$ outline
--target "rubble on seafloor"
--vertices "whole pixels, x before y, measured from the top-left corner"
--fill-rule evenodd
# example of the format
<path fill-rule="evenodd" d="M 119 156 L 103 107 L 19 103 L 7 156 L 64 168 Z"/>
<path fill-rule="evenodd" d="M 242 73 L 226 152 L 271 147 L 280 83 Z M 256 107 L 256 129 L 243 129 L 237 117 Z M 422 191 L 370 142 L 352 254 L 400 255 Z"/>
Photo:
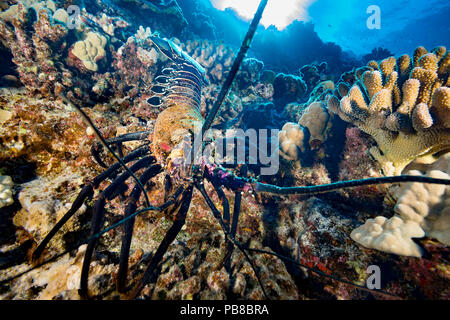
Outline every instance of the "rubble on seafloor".
<path fill-rule="evenodd" d="M 94 23 L 70 31 L 60 2 L 21 1 L 0 13 L 0 41 L 12 55 L 17 74 L 16 85 L 0 89 L 0 226 L 4 231 L 0 240 L 0 281 L 25 271 L 31 266 L 28 258 L 33 249 L 70 206 L 83 184 L 104 170 L 91 158 L 90 149 L 96 141 L 93 132 L 74 111 L 59 98 L 61 92 L 81 106 L 106 138 L 146 130 L 153 131 L 155 122 L 162 109 L 147 104 L 158 71 L 169 63 L 148 37 L 163 29 L 136 27 L 127 37 L 121 37 L 131 24 L 107 12 L 94 14 L 85 12 Z M 335 83 L 328 78 L 326 64 L 317 63 L 304 66 L 295 74 L 285 74 L 266 69 L 264 63 L 255 58 L 246 58 L 216 124 L 216 128 L 252 128 L 255 124 L 280 129 L 280 171 L 274 177 L 260 177 L 264 181 L 285 186 L 323 185 L 332 181 L 376 177 L 400 172 L 416 165 L 427 171 L 421 157 L 426 148 L 443 153 L 448 152 L 448 51 L 441 47 L 429 53 L 419 48 L 412 57 L 369 62 L 368 66 L 345 74 Z M 315 273 L 307 267 L 362 286 L 366 283 L 368 266 L 378 265 L 387 276 L 382 278 L 382 290 L 402 299 L 446 299 L 450 297 L 448 253 L 448 188 L 439 188 L 439 198 L 419 198 L 432 190 L 412 184 L 403 187 L 393 186 L 360 187 L 316 196 L 276 196 L 244 194 L 236 239 L 253 248 L 263 249 L 290 257 L 306 267 L 302 267 L 268 254 L 250 252 L 268 296 L 274 299 L 360 299 L 389 297 L 359 290 L 353 286 Z M 148 299 L 266 299 L 251 266 L 236 247 L 227 266 L 222 264 L 228 242 L 201 195 L 195 191 L 186 224 L 162 261 L 158 275 L 144 288 L 140 297 Z M 77 290 L 85 245 L 59 258 L 0 286 L 0 299 L 79 299 Z M 204 67 L 209 84 L 203 88 L 202 115 L 210 111 L 238 49 L 218 41 L 199 39 L 182 40 L 171 39 Z M 114 291 L 122 231 L 118 227 L 103 235 L 93 261 L 89 279 L 90 295 L 102 299 L 126 298 Z M 129 280 L 130 286 L 136 282 L 171 224 L 171 217 L 164 214 L 150 213 L 137 217 L 131 249 Z M 93 201 L 88 201 L 47 246 L 46 258 L 72 248 L 80 241 L 88 238 Z M 408 241 L 413 253 L 387 249 L 373 237 L 386 220 L 398 218 L 414 220 L 420 230 L 409 235 L 420 238 Z M 122 219 L 127 194 L 123 194 L 106 204 L 105 227 Z M 161 173 L 148 184 L 150 201 L 156 205 L 163 200 L 164 177 Z M 168 5 L 148 5 L 147 11 L 177 20 L 180 11 Z M 123 146 L 127 152 L 136 147 L 136 142 L 127 142 Z M 390 108 L 382 108 L 377 102 L 391 99 Z M 414 199 L 424 200 L 414 216 Z M 404 151 L 410 147 L 409 136 L 420 150 Z M 438 144 L 428 139 L 435 131 L 439 137 Z M 232 209 L 235 194 L 226 191 Z M 114 160 L 104 152 L 100 155 L 110 164 Z M 403 149 L 397 154 L 385 145 Z M 173 32 L 185 28 L 182 20 Z M 212 197 L 213 202 L 220 208 L 220 199 Z M 103 190 L 111 181 L 105 181 L 99 187 Z M 37 12 L 35 21 L 29 10 Z M 214 188 L 206 182 L 207 191 Z M 427 83 L 419 90 L 418 83 Z"/>

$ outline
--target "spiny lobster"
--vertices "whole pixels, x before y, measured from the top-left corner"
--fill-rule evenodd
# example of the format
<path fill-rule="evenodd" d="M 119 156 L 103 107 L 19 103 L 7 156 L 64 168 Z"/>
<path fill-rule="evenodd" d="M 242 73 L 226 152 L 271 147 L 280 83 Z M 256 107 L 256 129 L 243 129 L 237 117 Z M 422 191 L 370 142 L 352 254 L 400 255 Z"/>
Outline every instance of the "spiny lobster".
<path fill-rule="evenodd" d="M 195 162 L 206 143 L 205 135 L 210 129 L 220 110 L 242 61 L 245 56 L 268 0 L 262 0 L 243 43 L 219 95 L 216 102 L 204 120 L 201 114 L 200 107 L 202 86 L 206 83 L 205 70 L 170 40 L 150 36 L 153 43 L 171 62 L 171 66 L 162 70 L 161 75 L 155 78 L 156 84 L 152 89 L 154 94 L 147 102 L 152 105 L 163 105 L 167 107 L 158 115 L 153 135 L 148 131 L 132 133 L 106 140 L 81 108 L 75 106 L 62 95 L 64 101 L 78 110 L 94 131 L 104 147 L 118 160 L 111 166 L 84 186 L 73 203 L 71 208 L 46 236 L 33 253 L 33 260 L 38 261 L 48 243 L 68 220 L 73 216 L 86 200 L 93 197 L 95 189 L 108 178 L 116 175 L 122 167 L 124 171 L 105 189 L 101 192 L 94 204 L 90 237 L 76 246 L 87 243 L 81 274 L 79 293 L 82 297 L 88 298 L 88 279 L 90 266 L 94 251 L 100 236 L 111 229 L 123 224 L 124 232 L 121 248 L 117 284 L 118 292 L 125 292 L 131 241 L 134 225 L 134 218 L 139 214 L 149 211 L 163 211 L 169 209 L 175 216 L 173 223 L 151 259 L 142 277 L 130 295 L 131 299 L 137 297 L 150 278 L 170 246 L 184 225 L 191 202 L 194 188 L 200 192 L 226 236 L 228 243 L 226 257 L 230 255 L 233 245 L 241 250 L 254 272 L 264 293 L 268 297 L 254 264 L 247 253 L 251 251 L 274 255 L 318 273 L 366 290 L 365 288 L 331 276 L 276 253 L 246 247 L 235 239 L 238 223 L 242 192 L 249 192 L 279 194 L 297 194 L 312 195 L 350 187 L 385 183 L 418 182 L 450 185 L 450 180 L 436 179 L 419 176 L 402 176 L 373 178 L 361 180 L 343 181 L 324 185 L 297 187 L 279 187 L 259 182 L 251 178 L 239 177 L 217 165 Z M 111 200 L 118 195 L 116 191 L 131 176 L 137 183 L 129 194 L 123 220 L 103 230 L 102 229 L 106 201 Z M 178 185 L 162 205 L 157 207 L 150 204 L 144 185 L 151 179 L 162 172 L 177 178 Z M 182 162 L 187 158 L 186 149 L 180 150 L 173 141 L 173 133 L 178 130 L 183 130 L 193 136 L 200 137 L 201 143 L 190 146 L 191 163 Z M 137 148 L 125 156 L 119 157 L 110 146 L 133 141 L 144 141 L 143 145 Z M 204 180 L 209 181 L 213 186 L 223 208 L 222 213 L 216 206 L 205 189 Z M 229 202 L 224 192 L 224 188 L 235 192 L 235 204 L 231 222 Z M 93 146 L 92 153 L 99 164 L 106 167 L 99 155 L 99 144 Z M 147 206 L 139 211 L 137 204 L 143 194 Z M 38 267 L 66 253 L 65 252 L 33 267 Z M 201 130 L 193 133 L 195 125 L 201 123 Z M 144 170 L 138 179 L 135 175 L 139 170 Z M 126 164 L 134 162 L 129 168 Z"/>

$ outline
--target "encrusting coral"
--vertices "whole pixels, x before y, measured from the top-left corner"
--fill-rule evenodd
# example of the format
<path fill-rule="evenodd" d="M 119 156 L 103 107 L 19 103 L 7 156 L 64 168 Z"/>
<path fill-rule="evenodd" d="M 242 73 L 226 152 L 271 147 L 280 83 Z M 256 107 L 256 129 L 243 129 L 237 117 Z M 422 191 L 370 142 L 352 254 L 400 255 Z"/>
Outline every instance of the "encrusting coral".
<path fill-rule="evenodd" d="M 429 53 L 422 46 L 415 51 L 413 58 L 404 55 L 397 59 L 391 57 L 384 60 L 380 63 L 369 61 L 368 66 L 355 70 L 355 77 L 360 80 L 350 88 L 343 82 L 339 83 L 334 96 L 330 96 L 328 100 L 328 106 L 331 111 L 339 115 L 344 121 L 352 123 L 371 136 L 377 143 L 378 147 L 371 148 L 370 152 L 379 163 L 386 175 L 399 175 L 406 166 L 414 160 L 423 156 L 436 153 L 450 148 L 450 123 L 449 119 L 450 101 L 449 75 L 450 56 L 444 47 L 440 47 Z"/>
<path fill-rule="evenodd" d="M 363 225 L 352 231 L 351 235 L 352 239 L 366 247 L 400 255 L 422 257 L 422 250 L 412 239 L 427 236 L 438 240 L 446 245 L 450 245 L 450 186 L 415 183 L 409 183 L 401 186 L 398 192 L 398 201 L 394 209 L 397 215 L 389 219 L 381 216 L 369 220 Z M 450 154 L 446 154 L 433 164 L 426 175 L 434 178 L 449 179 L 450 165 Z M 414 175 L 422 175 L 419 171 L 414 170 L 407 173 Z"/>

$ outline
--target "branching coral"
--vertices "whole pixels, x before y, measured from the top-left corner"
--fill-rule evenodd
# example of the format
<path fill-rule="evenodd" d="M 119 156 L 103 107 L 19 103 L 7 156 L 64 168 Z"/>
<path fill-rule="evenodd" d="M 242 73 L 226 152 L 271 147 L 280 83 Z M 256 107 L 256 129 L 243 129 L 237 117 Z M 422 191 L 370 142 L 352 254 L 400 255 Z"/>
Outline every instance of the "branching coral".
<path fill-rule="evenodd" d="M 352 239 L 366 247 L 396 254 L 408 256 L 421 257 L 422 253 L 421 249 L 411 238 L 420 238 L 426 235 L 429 237 L 435 238 L 446 245 L 450 245 L 450 187 L 443 185 L 436 185 L 416 183 L 409 183 L 402 186 L 398 192 L 398 201 L 394 209 L 397 215 L 389 219 L 381 216 L 368 220 L 365 224 L 354 230 L 351 234 Z M 446 154 L 433 164 L 426 174 L 430 177 L 437 178 L 449 179 L 450 165 L 450 154 Z M 418 175 L 422 174 L 418 171 L 411 171 L 407 174 Z"/>
<path fill-rule="evenodd" d="M 356 70 L 355 75 L 359 80 L 351 89 L 343 82 L 339 83 L 335 95 L 328 98 L 328 106 L 331 111 L 337 114 L 345 121 L 352 123 L 371 136 L 378 143 L 378 148 L 373 148 L 369 151 L 379 163 L 387 175 L 398 175 L 411 162 L 420 157 L 450 148 L 450 123 L 449 119 L 450 99 L 449 76 L 450 56 L 444 47 L 440 47 L 429 53 L 421 46 L 415 52 L 412 58 L 405 54 L 397 59 L 393 57 L 388 58 L 379 63 L 372 61 L 367 66 Z"/>

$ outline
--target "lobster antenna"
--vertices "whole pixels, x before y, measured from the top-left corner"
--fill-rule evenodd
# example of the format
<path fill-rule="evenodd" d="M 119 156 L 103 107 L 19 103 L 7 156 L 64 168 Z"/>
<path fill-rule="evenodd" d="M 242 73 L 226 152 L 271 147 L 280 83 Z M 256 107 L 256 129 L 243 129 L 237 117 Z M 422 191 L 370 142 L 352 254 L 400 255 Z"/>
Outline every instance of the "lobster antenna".
<path fill-rule="evenodd" d="M 227 77 L 225 82 L 222 87 L 217 99 L 211 110 L 209 111 L 201 130 L 202 131 L 198 133 L 202 136 L 196 138 L 201 138 L 202 144 L 195 145 L 192 149 L 192 155 L 194 156 L 198 153 L 199 149 L 203 144 L 203 138 L 205 134 L 211 127 L 219 112 L 226 97 L 227 96 L 235 77 L 248 50 L 255 34 L 265 8 L 267 4 L 268 0 L 261 0 L 258 8 L 249 27 L 248 31 L 241 45 L 240 50 L 235 59 L 231 69 Z M 192 161 L 194 161 L 195 157 L 192 157 Z"/>
<path fill-rule="evenodd" d="M 18 273 L 5 279 L 0 280 L 0 285 L 8 282 L 18 278 L 38 268 L 56 260 L 61 257 L 69 253 L 73 252 L 81 246 L 88 243 L 93 240 L 98 238 L 104 234 L 128 221 L 141 214 L 150 211 L 162 211 L 166 209 L 170 206 L 174 204 L 181 192 L 177 192 L 172 195 L 170 200 L 158 207 L 150 206 L 141 210 L 137 211 L 129 216 L 124 218 L 116 223 L 102 230 L 85 240 L 80 241 L 71 248 L 64 251 L 46 260 L 31 267 L 24 271 Z"/>
<path fill-rule="evenodd" d="M 139 186 L 143 193 L 148 207 L 151 207 L 149 199 L 144 187 L 141 182 L 136 176 L 122 160 L 112 149 L 105 140 L 102 135 L 99 129 L 95 125 L 86 113 L 79 107 L 74 104 L 64 95 L 60 93 L 59 97 L 67 104 L 73 108 L 79 113 L 89 126 L 93 129 L 95 134 L 98 139 L 102 144 L 114 157 L 121 165 L 131 176 L 136 182 Z"/>
<path fill-rule="evenodd" d="M 328 184 L 311 186 L 289 187 L 280 187 L 273 185 L 256 182 L 255 186 L 256 192 L 261 192 L 286 195 L 293 194 L 303 194 L 310 195 L 328 192 L 340 189 L 359 186 L 363 186 L 383 184 L 404 183 L 416 182 L 423 183 L 435 184 L 450 185 L 450 179 L 441 179 L 424 176 L 404 175 L 392 176 L 372 178 L 344 181 L 340 181 Z"/>

